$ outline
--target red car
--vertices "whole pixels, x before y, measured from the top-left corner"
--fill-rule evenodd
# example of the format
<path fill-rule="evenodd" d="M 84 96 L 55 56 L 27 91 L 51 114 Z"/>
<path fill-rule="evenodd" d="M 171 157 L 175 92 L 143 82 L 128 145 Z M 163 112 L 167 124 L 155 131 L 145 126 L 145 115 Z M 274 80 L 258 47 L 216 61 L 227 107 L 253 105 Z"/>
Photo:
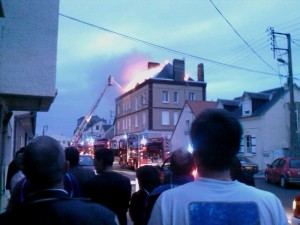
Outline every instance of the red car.
<path fill-rule="evenodd" d="M 281 187 L 285 188 L 290 184 L 300 184 L 300 158 L 282 157 L 284 158 L 279 158 L 275 160 L 270 164 L 267 164 L 267 166 L 265 170 L 265 180 L 268 182 L 273 182 L 280 183 Z"/>

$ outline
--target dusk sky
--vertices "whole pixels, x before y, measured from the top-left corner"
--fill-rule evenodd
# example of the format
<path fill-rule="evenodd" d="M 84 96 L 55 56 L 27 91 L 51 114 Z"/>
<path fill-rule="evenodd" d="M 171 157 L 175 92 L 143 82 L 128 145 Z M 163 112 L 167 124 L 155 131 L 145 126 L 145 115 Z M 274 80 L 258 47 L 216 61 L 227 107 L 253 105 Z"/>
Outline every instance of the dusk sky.
<path fill-rule="evenodd" d="M 275 32 L 291 34 L 291 41 L 294 82 L 300 85 L 300 0 L 294 0 L 134 0 L 129 1 L 121 0 L 60 0 L 60 11 L 58 37 L 56 87 L 59 93 L 48 112 L 39 112 L 37 119 L 37 135 L 41 135 L 44 125 L 48 127 L 45 133 L 49 135 L 61 135 L 72 137 L 76 125 L 77 119 L 87 114 L 96 100 L 103 91 L 110 74 L 119 85 L 108 87 L 94 115 L 111 121 L 110 113 L 115 110 L 115 98 L 120 95 L 133 79 L 143 80 L 150 75 L 145 72 L 149 61 L 163 64 L 167 62 L 172 63 L 173 59 L 184 59 L 186 72 L 192 78 L 197 80 L 197 65 L 203 62 L 205 80 L 207 84 L 207 100 L 217 101 L 218 98 L 231 99 L 242 95 L 244 91 L 253 92 L 258 92 L 282 86 L 286 83 L 288 73 L 287 65 L 278 62 L 276 58 L 281 58 L 288 62 L 286 51 L 276 51 L 274 56 L 268 28 L 273 27 Z M 277 35 L 275 48 L 287 48 L 287 40 L 285 35 Z"/>

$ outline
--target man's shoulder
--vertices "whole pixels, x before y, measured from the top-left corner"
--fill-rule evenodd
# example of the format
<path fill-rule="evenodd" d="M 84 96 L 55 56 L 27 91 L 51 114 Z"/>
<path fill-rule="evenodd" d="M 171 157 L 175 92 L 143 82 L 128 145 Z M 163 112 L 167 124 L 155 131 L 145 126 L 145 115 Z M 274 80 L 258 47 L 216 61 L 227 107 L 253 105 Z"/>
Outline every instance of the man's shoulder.
<path fill-rule="evenodd" d="M 90 202 L 88 199 L 78 198 L 59 198 L 61 199 L 45 200 L 44 202 L 42 198 L 40 201 L 24 205 L 24 207 L 18 210 L 7 213 L 1 214 L 0 218 L 1 224 L 16 224 L 18 221 L 27 224 L 46 224 L 43 222 L 48 221 L 47 224 L 73 224 L 74 220 L 78 223 L 89 221 L 100 221 L 94 224 L 115 224 L 116 215 L 111 211 L 105 207 L 99 204 Z"/>

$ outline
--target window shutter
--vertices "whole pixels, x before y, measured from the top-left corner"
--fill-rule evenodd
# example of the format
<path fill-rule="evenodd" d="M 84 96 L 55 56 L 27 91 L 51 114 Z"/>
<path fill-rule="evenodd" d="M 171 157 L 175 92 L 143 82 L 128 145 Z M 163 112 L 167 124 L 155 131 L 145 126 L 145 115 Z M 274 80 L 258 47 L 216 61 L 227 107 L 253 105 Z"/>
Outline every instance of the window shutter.
<path fill-rule="evenodd" d="M 251 145 L 252 153 L 255 154 L 256 154 L 256 135 L 251 135 L 251 143 L 252 147 Z"/>
<path fill-rule="evenodd" d="M 244 138 L 242 137 L 241 139 L 240 148 L 239 152 L 242 153 L 244 153 Z"/>

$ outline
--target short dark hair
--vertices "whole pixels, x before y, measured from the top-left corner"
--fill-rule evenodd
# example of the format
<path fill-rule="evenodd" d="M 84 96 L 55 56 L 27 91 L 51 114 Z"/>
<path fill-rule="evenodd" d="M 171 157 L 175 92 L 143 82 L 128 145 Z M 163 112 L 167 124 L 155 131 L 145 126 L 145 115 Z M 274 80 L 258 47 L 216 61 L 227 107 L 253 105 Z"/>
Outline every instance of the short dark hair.
<path fill-rule="evenodd" d="M 70 167 L 78 165 L 79 161 L 79 152 L 77 148 L 72 146 L 65 148 L 65 152 L 66 160 L 70 162 L 70 166 L 72 166 Z"/>
<path fill-rule="evenodd" d="M 173 174 L 174 175 L 178 176 L 187 175 L 191 175 L 192 172 L 194 167 L 194 161 L 191 153 L 186 150 L 180 149 L 175 149 L 171 155 L 170 162 L 170 168 Z"/>
<path fill-rule="evenodd" d="M 138 180 L 141 187 L 146 189 L 149 193 L 150 192 L 156 187 L 160 185 L 160 177 L 158 169 L 150 165 L 146 165 L 139 167 L 136 171 L 136 176 Z"/>
<path fill-rule="evenodd" d="M 228 169 L 230 166 L 233 158 L 238 152 L 240 148 L 240 142 L 242 133 L 242 129 L 240 124 L 238 120 L 231 114 L 227 111 L 223 109 L 207 109 L 201 113 L 192 123 L 190 135 L 194 150 L 193 154 L 198 161 L 197 163 L 204 166 L 206 168 L 215 171 L 222 171 Z"/>
<path fill-rule="evenodd" d="M 40 189 L 52 187 L 62 181 L 62 179 L 65 173 L 65 155 L 62 147 L 58 141 L 51 137 L 47 136 L 40 136 L 33 139 L 26 147 L 24 152 L 23 159 L 24 173 L 29 182 L 33 187 L 35 189 Z"/>
<path fill-rule="evenodd" d="M 102 148 L 97 150 L 96 150 L 94 154 L 96 160 L 100 161 L 101 159 L 102 161 L 103 165 L 106 169 L 107 166 L 112 166 L 114 161 L 114 153 L 113 151 L 109 149 Z"/>

